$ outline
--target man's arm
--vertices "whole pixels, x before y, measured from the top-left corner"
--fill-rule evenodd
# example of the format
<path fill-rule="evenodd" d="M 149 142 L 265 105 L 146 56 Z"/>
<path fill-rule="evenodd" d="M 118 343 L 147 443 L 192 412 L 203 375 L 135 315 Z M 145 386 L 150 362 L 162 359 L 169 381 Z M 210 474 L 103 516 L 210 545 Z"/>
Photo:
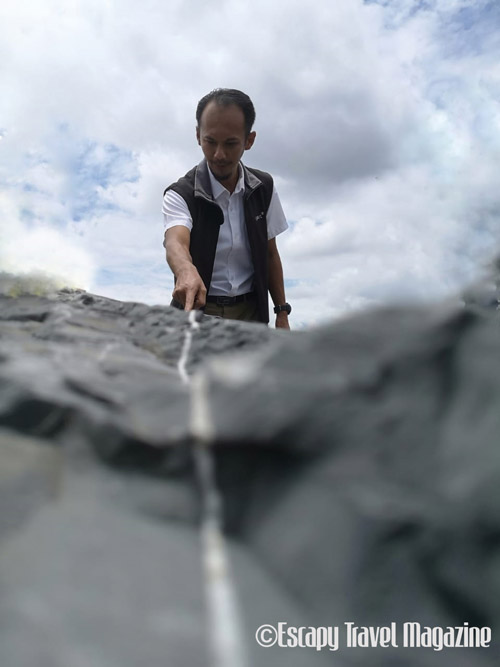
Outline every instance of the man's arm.
<path fill-rule="evenodd" d="M 275 305 L 282 305 L 286 303 L 283 274 L 282 265 L 275 238 L 268 240 L 268 252 L 269 290 L 272 299 Z M 288 315 L 285 311 L 281 311 L 276 317 L 275 327 L 278 328 L 290 329 L 288 319 Z"/>
<path fill-rule="evenodd" d="M 176 283 L 172 295 L 174 299 L 184 305 L 184 310 L 198 309 L 204 306 L 206 302 L 206 288 L 193 262 L 189 251 L 190 239 L 190 231 L 186 226 L 177 225 L 168 229 L 165 233 L 164 245 L 166 250 L 166 259 L 173 273 L 176 277 Z"/>

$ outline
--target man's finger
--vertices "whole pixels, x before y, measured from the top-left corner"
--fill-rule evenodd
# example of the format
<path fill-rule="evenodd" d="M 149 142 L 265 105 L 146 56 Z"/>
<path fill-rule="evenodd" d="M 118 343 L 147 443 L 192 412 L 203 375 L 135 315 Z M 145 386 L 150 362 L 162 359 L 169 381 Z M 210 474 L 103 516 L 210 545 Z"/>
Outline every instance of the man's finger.
<path fill-rule="evenodd" d="M 172 294 L 172 298 L 179 304 L 184 308 L 184 294 L 177 289 L 177 287 L 173 290 Z"/>
<path fill-rule="evenodd" d="M 192 291 L 187 291 L 186 294 L 184 309 L 185 311 L 189 311 L 192 310 L 194 301 L 194 296 Z"/>

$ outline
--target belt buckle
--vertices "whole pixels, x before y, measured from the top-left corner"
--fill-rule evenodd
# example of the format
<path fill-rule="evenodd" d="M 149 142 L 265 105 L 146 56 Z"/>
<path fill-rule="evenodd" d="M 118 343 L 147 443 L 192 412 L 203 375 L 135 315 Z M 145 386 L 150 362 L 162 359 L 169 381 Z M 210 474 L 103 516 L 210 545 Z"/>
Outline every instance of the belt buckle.
<path fill-rule="evenodd" d="M 234 297 L 226 296 L 219 296 L 218 298 L 217 296 L 217 301 L 218 305 L 232 305 L 234 302 Z"/>

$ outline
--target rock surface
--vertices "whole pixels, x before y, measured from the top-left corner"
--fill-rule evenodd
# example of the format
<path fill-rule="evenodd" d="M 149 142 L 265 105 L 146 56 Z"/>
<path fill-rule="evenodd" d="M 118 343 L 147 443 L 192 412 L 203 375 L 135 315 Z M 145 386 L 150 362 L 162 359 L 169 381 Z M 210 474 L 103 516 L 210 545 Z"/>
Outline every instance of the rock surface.
<path fill-rule="evenodd" d="M 214 611 L 206 606 L 207 578 L 202 566 L 204 498 L 195 462 L 200 440 L 209 445 L 220 495 L 230 566 L 243 621 L 247 667 L 316 665 L 485 666 L 500 664 L 500 332 L 495 310 L 443 306 L 375 310 L 305 333 L 280 333 L 259 325 L 228 322 L 204 316 L 195 318 L 171 308 L 119 302 L 78 291 L 64 290 L 39 296 L 12 291 L 12 283 L 4 276 L 0 299 L 0 664 L 4 667 L 78 667 L 83 664 L 101 667 L 209 665 Z M 374 627 L 416 621 L 425 626 L 489 626 L 494 634 L 490 649 L 347 648 L 345 622 Z M 339 651 L 258 647 L 253 635 L 261 624 L 340 627 Z"/>

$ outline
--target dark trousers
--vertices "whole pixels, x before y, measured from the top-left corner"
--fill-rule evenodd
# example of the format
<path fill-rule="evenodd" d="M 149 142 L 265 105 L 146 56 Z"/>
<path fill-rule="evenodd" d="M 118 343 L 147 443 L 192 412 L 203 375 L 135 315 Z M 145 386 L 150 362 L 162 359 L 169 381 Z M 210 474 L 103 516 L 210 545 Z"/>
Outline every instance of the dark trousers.
<path fill-rule="evenodd" d="M 204 311 L 206 315 L 217 316 L 227 319 L 250 321 L 259 321 L 257 302 L 255 298 L 232 305 L 219 305 L 215 303 L 207 302 Z"/>

